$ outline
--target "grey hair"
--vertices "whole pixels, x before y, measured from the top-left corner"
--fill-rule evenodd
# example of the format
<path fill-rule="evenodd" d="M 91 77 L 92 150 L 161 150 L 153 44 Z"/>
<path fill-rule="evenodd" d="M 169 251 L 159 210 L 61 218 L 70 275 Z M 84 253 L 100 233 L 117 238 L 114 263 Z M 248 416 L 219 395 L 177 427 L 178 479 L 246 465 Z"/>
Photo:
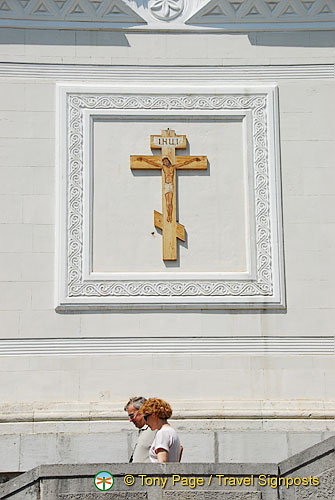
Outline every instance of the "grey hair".
<path fill-rule="evenodd" d="M 124 407 L 124 410 L 127 411 L 129 406 L 131 405 L 138 410 L 139 410 L 141 406 L 145 403 L 147 399 L 141 396 L 133 396 L 135 397 L 131 397 Z"/>

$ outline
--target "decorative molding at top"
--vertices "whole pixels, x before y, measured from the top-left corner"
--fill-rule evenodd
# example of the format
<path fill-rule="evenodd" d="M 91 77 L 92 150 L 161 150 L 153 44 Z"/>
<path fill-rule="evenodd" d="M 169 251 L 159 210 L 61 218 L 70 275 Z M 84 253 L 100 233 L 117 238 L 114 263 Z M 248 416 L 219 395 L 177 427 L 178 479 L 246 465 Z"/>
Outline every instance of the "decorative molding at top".
<path fill-rule="evenodd" d="M 59 81 L 90 81 L 99 82 L 106 81 L 110 83 L 129 82 L 137 81 L 143 83 L 163 82 L 172 81 L 176 84 L 182 84 L 190 81 L 194 84 L 205 83 L 209 81 L 213 83 L 241 81 L 273 81 L 282 80 L 335 79 L 335 64 L 272 65 L 228 66 L 190 66 L 178 67 L 174 66 L 156 67 L 154 73 L 151 66 L 127 66 L 68 64 L 8 63 L 0 63 L 0 78 L 39 79 L 47 79 Z"/>
<path fill-rule="evenodd" d="M 75 1 L 69 0 L 2 0 L 0 3 L 0 19 L 4 24 L 4 20 L 11 20 L 31 22 L 35 21 L 51 23 L 72 22 L 76 22 L 83 23 L 83 27 L 88 23 L 93 23 L 120 24 L 131 25 L 146 22 L 139 14 L 122 0 L 79 0 Z"/>
<path fill-rule="evenodd" d="M 251 2 L 242 0 L 212 0 L 187 20 L 187 24 L 202 24 L 217 25 L 230 23 L 237 24 L 248 23 L 246 24 L 267 23 L 290 23 L 335 21 L 335 2 L 326 0 L 255 0 Z"/>
<path fill-rule="evenodd" d="M 335 29 L 335 4 L 333 0 L 209 0 L 69 0 L 0 0 L 0 26 L 16 27 L 76 29 L 95 29 L 170 30 L 186 31 L 193 30 L 255 31 L 266 29 L 270 30 Z"/>

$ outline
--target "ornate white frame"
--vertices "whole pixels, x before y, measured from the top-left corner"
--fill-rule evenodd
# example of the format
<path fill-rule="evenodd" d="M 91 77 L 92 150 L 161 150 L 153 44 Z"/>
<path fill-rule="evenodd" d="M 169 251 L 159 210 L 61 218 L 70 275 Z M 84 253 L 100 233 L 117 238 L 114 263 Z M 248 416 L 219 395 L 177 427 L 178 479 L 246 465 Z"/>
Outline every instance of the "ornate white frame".
<path fill-rule="evenodd" d="M 171 88 L 141 88 L 58 84 L 57 90 L 59 195 L 58 240 L 58 280 L 56 310 L 107 309 L 184 309 L 281 308 L 285 306 L 281 200 L 277 86 L 273 85 L 233 85 L 217 87 Z M 185 273 L 181 273 L 182 279 L 178 279 L 178 274 L 148 273 L 123 276 L 118 273 L 100 276 L 89 275 L 85 249 L 90 242 L 85 241 L 90 233 L 87 229 L 89 213 L 86 197 L 89 192 L 90 175 L 90 120 L 93 115 L 124 113 L 140 114 L 160 112 L 168 113 L 219 114 L 223 112 L 252 116 L 247 140 L 251 141 L 254 195 L 253 207 L 255 230 L 255 266 L 244 277 L 231 274 L 213 273 L 212 278 L 199 272 L 185 277 Z"/>

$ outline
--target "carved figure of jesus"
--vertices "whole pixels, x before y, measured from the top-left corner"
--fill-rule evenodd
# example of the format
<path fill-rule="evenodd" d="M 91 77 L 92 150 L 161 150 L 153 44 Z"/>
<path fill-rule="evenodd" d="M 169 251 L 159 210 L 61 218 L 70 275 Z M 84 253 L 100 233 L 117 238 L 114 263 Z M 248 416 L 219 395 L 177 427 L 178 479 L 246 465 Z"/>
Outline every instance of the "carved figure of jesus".
<path fill-rule="evenodd" d="M 167 215 L 167 222 L 172 222 L 173 204 L 173 184 L 175 172 L 175 166 L 171 164 L 171 163 L 168 157 L 162 158 L 162 163 L 163 167 L 162 167 L 164 174 L 164 193 L 166 201 Z"/>
<path fill-rule="evenodd" d="M 160 163 L 160 159 L 156 161 L 143 157 L 138 157 L 138 160 L 140 160 L 157 167 L 161 167 L 162 163 L 162 169 L 164 173 L 164 193 L 166 201 L 167 213 L 167 222 L 172 223 L 173 205 L 174 183 L 174 178 L 176 167 L 176 165 L 171 163 L 170 159 L 166 156 L 164 156 Z M 188 159 L 183 162 L 178 163 L 179 168 L 191 163 L 195 161 L 201 161 L 201 159 L 197 157 L 193 158 Z"/>

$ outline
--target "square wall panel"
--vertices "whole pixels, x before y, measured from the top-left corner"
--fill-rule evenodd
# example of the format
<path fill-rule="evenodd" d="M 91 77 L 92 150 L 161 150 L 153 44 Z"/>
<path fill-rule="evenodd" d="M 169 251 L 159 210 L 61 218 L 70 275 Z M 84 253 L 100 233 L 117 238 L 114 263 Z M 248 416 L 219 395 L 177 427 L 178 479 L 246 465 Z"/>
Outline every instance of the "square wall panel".
<path fill-rule="evenodd" d="M 275 86 L 256 85 L 248 87 L 237 85 L 180 89 L 126 88 L 58 85 L 58 160 L 59 186 L 57 310 L 106 309 L 167 309 L 276 308 L 285 306 L 282 239 L 280 172 L 277 90 Z M 176 149 L 176 156 L 181 162 L 185 156 L 206 157 L 207 170 L 176 170 L 176 219 L 185 229 L 185 240 L 177 242 L 177 259 L 172 261 L 162 260 L 162 230 L 154 226 L 154 211 L 162 211 L 162 172 L 160 168 L 137 170 L 130 169 L 130 155 L 153 157 L 151 161 L 161 162 L 161 149 L 150 149 L 150 136 L 159 135 L 166 129 L 174 130 L 177 136 L 186 136 L 185 149 Z"/>

